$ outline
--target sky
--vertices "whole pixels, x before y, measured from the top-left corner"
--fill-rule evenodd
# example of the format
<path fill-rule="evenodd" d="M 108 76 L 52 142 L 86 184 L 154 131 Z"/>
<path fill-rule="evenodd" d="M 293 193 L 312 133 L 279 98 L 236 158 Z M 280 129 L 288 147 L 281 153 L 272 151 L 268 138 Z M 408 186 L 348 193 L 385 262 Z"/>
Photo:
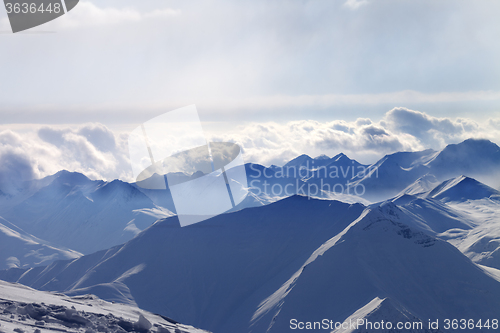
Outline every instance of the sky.
<path fill-rule="evenodd" d="M 210 139 L 236 142 L 242 146 L 245 160 L 266 164 L 280 164 L 302 153 L 335 155 L 341 151 L 365 163 L 372 163 L 385 154 L 404 150 L 437 149 L 470 137 L 483 137 L 500 144 L 500 24 L 497 17 L 500 10 L 499 1 L 320 0 L 248 1 L 93 0 L 80 2 L 71 12 L 51 22 L 24 32 L 12 35 L 4 7 L 0 11 L 0 177 L 40 178 L 62 169 L 83 172 L 93 178 L 131 180 L 127 146 L 127 133 L 145 121 L 176 108 L 196 104 L 205 132 Z"/>

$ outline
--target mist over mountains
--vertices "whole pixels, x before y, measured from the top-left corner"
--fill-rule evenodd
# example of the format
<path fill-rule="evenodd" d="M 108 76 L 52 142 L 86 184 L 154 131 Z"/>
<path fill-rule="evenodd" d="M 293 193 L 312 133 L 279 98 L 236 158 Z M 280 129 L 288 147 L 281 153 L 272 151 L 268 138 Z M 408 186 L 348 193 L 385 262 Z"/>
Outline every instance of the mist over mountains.
<path fill-rule="evenodd" d="M 345 155 L 311 157 L 302 155 L 281 166 L 244 165 L 250 189 L 247 199 L 229 212 L 181 229 L 169 190 L 146 190 L 137 185 L 118 181 L 93 181 L 80 174 L 63 171 L 43 179 L 25 182 L 14 190 L 3 190 L 0 202 L 1 280 L 20 283 L 40 290 L 61 292 L 71 296 L 93 294 L 105 300 L 127 304 L 212 332 L 289 332 L 292 319 L 303 322 L 322 322 L 326 317 L 334 323 L 352 319 L 416 322 L 425 326 L 415 332 L 453 331 L 444 327 L 444 319 L 451 318 L 490 321 L 500 316 L 500 194 L 499 189 L 500 147 L 486 140 L 467 140 L 439 151 L 403 152 L 387 155 L 372 165 L 363 165 Z M 436 320 L 440 321 L 439 331 L 425 325 Z M 356 332 L 371 331 L 361 326 Z M 470 331 L 483 332 L 482 327 Z M 193 175 L 179 175 L 187 179 Z"/>

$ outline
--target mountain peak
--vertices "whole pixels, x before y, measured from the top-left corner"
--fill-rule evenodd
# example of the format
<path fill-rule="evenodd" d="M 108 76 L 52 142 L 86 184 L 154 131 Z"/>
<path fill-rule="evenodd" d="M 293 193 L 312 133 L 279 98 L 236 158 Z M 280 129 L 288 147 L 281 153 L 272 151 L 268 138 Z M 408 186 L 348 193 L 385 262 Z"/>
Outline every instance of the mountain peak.
<path fill-rule="evenodd" d="M 406 194 L 411 195 L 416 195 L 427 192 L 431 190 L 439 184 L 439 182 L 436 177 L 432 174 L 429 173 L 419 178 L 414 182 L 401 191 L 398 196 Z"/>
<path fill-rule="evenodd" d="M 500 147 L 491 141 L 484 139 L 469 139 L 460 143 L 448 145 L 427 164 L 434 169 L 437 176 L 455 174 L 460 174 L 456 171 L 463 170 L 461 173 L 465 173 L 476 176 L 480 174 L 494 170 L 498 170 L 498 166 L 500 163 Z"/>
<path fill-rule="evenodd" d="M 84 184 L 90 181 L 91 181 L 88 177 L 81 173 L 77 172 L 73 172 L 66 170 L 62 170 L 53 175 L 54 179 L 62 183 L 68 183 L 74 185 L 79 185 Z"/>
<path fill-rule="evenodd" d="M 329 160 L 330 158 L 330 157 L 324 154 L 322 154 L 314 158 L 314 160 Z"/>
<path fill-rule="evenodd" d="M 283 166 L 301 166 L 313 160 L 309 155 L 303 154 L 291 160 Z"/>
<path fill-rule="evenodd" d="M 331 159 L 337 162 L 343 160 L 348 159 L 346 160 L 350 160 L 344 153 L 340 153 L 336 155 Z"/>
<path fill-rule="evenodd" d="M 445 147 L 440 154 L 447 155 L 458 155 L 458 157 L 464 157 L 468 155 L 472 156 L 475 155 L 482 155 L 486 157 L 496 157 L 495 160 L 500 160 L 500 147 L 496 144 L 489 140 L 485 139 L 475 139 L 471 138 L 457 144 L 450 144 Z"/>
<path fill-rule="evenodd" d="M 465 140 L 461 143 L 457 144 L 457 146 L 463 145 L 462 146 L 478 147 L 482 147 L 491 149 L 495 149 L 496 151 L 500 151 L 500 147 L 498 145 L 487 139 L 482 139 L 470 138 L 466 140 Z M 448 145 L 451 146 L 453 145 Z"/>
<path fill-rule="evenodd" d="M 441 183 L 428 193 L 427 196 L 436 199 L 447 202 L 450 201 L 457 201 L 476 200 L 490 197 L 494 195 L 500 195 L 500 192 L 472 178 L 462 175 L 457 177 L 449 179 Z"/>

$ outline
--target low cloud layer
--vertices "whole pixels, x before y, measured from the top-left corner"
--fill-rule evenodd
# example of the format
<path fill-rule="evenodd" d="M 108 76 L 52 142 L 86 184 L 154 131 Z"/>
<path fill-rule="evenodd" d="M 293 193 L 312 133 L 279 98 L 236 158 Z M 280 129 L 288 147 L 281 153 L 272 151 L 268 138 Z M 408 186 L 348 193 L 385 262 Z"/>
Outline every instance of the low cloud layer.
<path fill-rule="evenodd" d="M 35 178 L 39 178 L 56 173 L 62 169 L 84 173 L 89 177 L 95 179 L 130 179 L 130 170 L 127 149 L 125 143 L 127 135 L 112 133 L 106 126 L 99 124 L 86 124 L 78 127 L 44 126 L 21 131 L 15 131 L 8 129 L 0 131 L 0 158 L 2 162 L 0 168 L 0 186 L 14 186 L 21 181 Z"/>
<path fill-rule="evenodd" d="M 491 119 L 483 123 L 463 118 L 437 118 L 422 112 L 400 107 L 388 111 L 382 119 L 377 120 L 362 118 L 349 122 L 338 120 L 323 122 L 311 120 L 292 121 L 287 123 L 253 123 L 238 127 L 236 130 L 222 133 L 206 133 L 209 140 L 236 142 L 243 148 L 245 161 L 269 165 L 273 164 L 280 165 L 304 152 L 314 157 L 323 154 L 332 156 L 341 152 L 364 163 L 372 163 L 386 154 L 398 151 L 413 151 L 431 148 L 438 150 L 451 143 L 457 143 L 469 138 L 485 138 L 500 144 L 500 119 Z M 0 131 L 0 188 L 9 191 L 13 179 L 19 181 L 47 176 L 63 169 L 81 172 L 94 179 L 104 179 L 109 180 L 117 178 L 133 182 L 127 146 L 128 132 L 113 132 L 104 125 L 95 123 L 76 126 L 39 126 L 13 130 L 5 128 Z"/>
<path fill-rule="evenodd" d="M 364 163 L 373 163 L 384 155 L 398 151 L 415 151 L 431 148 L 437 150 L 444 148 L 447 144 L 460 142 L 468 138 L 485 138 L 500 144 L 500 121 L 492 119 L 482 124 L 470 119 L 460 118 L 439 118 L 431 116 L 423 112 L 411 110 L 399 106 L 387 112 L 383 118 L 377 121 L 367 118 L 360 118 L 351 122 L 336 120 L 329 122 L 320 122 L 312 120 L 293 121 L 285 124 L 272 123 L 252 124 L 240 128 L 236 131 L 213 137 L 218 141 L 226 140 L 239 143 L 244 149 L 246 160 L 259 162 L 266 165 L 275 164 L 279 165 L 305 152 L 313 157 L 323 154 L 332 156 L 341 152 Z"/>

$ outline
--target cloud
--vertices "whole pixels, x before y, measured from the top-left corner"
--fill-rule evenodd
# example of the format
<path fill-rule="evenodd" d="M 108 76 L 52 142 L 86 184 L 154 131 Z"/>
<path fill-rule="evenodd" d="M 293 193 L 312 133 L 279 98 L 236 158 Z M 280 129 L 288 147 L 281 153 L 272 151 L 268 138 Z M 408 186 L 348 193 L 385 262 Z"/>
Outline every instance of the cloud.
<path fill-rule="evenodd" d="M 490 119 L 482 123 L 466 118 L 442 118 L 434 117 L 424 112 L 399 107 L 388 111 L 381 119 L 358 118 L 352 121 L 338 120 L 326 122 L 311 120 L 302 120 L 279 123 L 274 122 L 254 123 L 239 126 L 229 131 L 225 126 L 223 132 L 214 131 L 206 133 L 209 141 L 220 141 L 238 143 L 243 149 L 245 161 L 269 165 L 281 165 L 303 153 L 309 154 L 314 157 L 323 154 L 333 156 L 341 152 L 366 164 L 373 163 L 384 155 L 400 151 L 415 151 L 431 148 L 438 150 L 444 148 L 447 144 L 460 142 L 468 138 L 485 138 L 500 144 L 500 119 Z M 117 178 L 127 181 L 133 181 L 128 152 L 128 132 L 114 132 L 104 125 L 97 123 L 91 123 L 78 126 L 38 126 L 15 130 L 0 130 L 0 186 L 8 179 L 25 179 L 42 177 L 53 174 L 62 169 L 81 172 L 94 179 L 104 179 L 109 180 Z"/>
<path fill-rule="evenodd" d="M 490 131 L 485 131 L 485 127 L 491 127 L 491 122 L 481 126 L 473 120 L 460 118 L 454 119 L 433 117 L 423 112 L 411 110 L 402 107 L 398 107 L 387 112 L 381 123 L 393 132 L 399 134 L 404 133 L 409 134 L 416 138 L 425 146 L 431 148 L 438 149 L 447 143 L 459 141 L 471 137 L 489 136 Z"/>
<path fill-rule="evenodd" d="M 118 178 L 125 180 L 131 180 L 131 170 L 129 164 L 126 137 L 122 133 L 115 134 L 102 124 L 91 123 L 78 126 L 37 126 L 18 132 L 7 129 L 0 132 L 0 159 L 2 163 L 0 167 L 0 183 L 6 184 L 6 179 L 24 180 L 42 177 L 53 174 L 63 169 L 84 173 L 90 178 L 110 180 Z"/>
<path fill-rule="evenodd" d="M 460 142 L 468 138 L 485 138 L 500 144 L 500 121 L 492 119 L 484 123 L 479 123 L 470 119 L 458 118 L 437 118 L 422 112 L 400 107 L 387 111 L 383 118 L 377 121 L 366 118 L 360 118 L 350 122 L 339 120 L 328 122 L 321 122 L 310 120 L 294 121 L 282 124 L 274 123 L 251 124 L 240 127 L 235 131 L 213 136 L 212 140 L 236 142 L 244 148 L 246 160 L 253 161 L 266 165 L 275 164 L 280 165 L 301 154 L 306 153 L 314 157 L 323 154 L 332 156 L 342 152 L 365 163 L 373 163 L 385 154 L 401 151 L 415 151 L 431 148 L 437 150 L 444 148 L 447 144 Z"/>
<path fill-rule="evenodd" d="M 117 143 L 114 134 L 105 126 L 101 124 L 97 123 L 88 124 L 80 128 L 77 133 L 83 136 L 92 144 L 99 150 L 104 152 L 113 151 L 116 147 Z"/>
<path fill-rule="evenodd" d="M 480 101 L 490 109 L 497 108 L 500 102 L 499 63 L 500 48 L 496 42 L 500 30 L 496 15 L 500 2 L 422 1 L 370 1 L 367 5 L 362 1 L 200 1 L 124 1 L 83 1 L 68 14 L 45 25 L 33 29 L 29 33 L 53 31 L 58 33 L 41 36 L 4 36 L 0 64 L 3 79 L 0 85 L 3 96 L 0 107 L 5 110 L 13 110 L 8 122 L 26 122 L 26 114 L 18 111 L 29 110 L 38 117 L 46 117 L 46 109 L 50 108 L 49 122 L 55 123 L 65 116 L 67 123 L 80 121 L 80 116 L 92 121 L 109 119 L 111 111 L 136 110 L 168 108 L 195 103 L 223 113 L 238 111 L 243 118 L 243 111 L 266 113 L 271 110 L 301 107 L 303 113 L 337 105 L 413 105 L 417 103 L 454 103 L 466 101 Z M 103 118 L 89 118 L 89 110 L 101 114 Z M 344 5 L 359 8 L 349 11 Z"/>
<path fill-rule="evenodd" d="M 244 150 L 244 157 L 246 161 L 254 161 L 266 165 L 274 164 L 280 165 L 304 152 L 314 157 L 324 153 L 331 156 L 342 152 L 365 161 L 373 161 L 380 158 L 383 154 L 401 150 L 414 150 L 422 148 L 421 144 L 413 137 L 409 135 L 396 135 L 379 125 L 375 125 L 365 119 L 360 121 L 348 122 L 343 121 L 319 122 L 311 120 L 294 121 L 283 124 L 274 123 L 252 124 L 238 128 L 237 131 L 218 136 L 212 136 L 213 141 L 229 141 L 238 143 Z"/>
<path fill-rule="evenodd" d="M 9 147 L 2 147 L 0 149 L 0 172 L 0 195 L 5 194 L 11 194 L 17 192 L 24 181 L 34 179 L 38 176 L 33 167 L 33 161 L 20 149 Z"/>

